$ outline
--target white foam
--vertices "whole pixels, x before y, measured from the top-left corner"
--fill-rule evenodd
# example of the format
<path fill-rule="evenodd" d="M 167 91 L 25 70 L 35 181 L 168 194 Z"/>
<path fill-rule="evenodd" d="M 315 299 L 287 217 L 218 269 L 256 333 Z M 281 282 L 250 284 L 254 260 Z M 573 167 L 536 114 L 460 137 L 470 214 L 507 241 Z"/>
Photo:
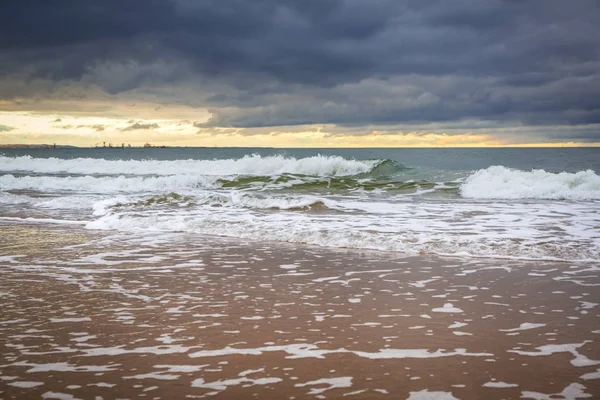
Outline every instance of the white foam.
<path fill-rule="evenodd" d="M 492 257 L 515 259 L 542 260 L 594 261 L 600 258 L 600 245 L 596 233 L 600 218 L 595 207 L 581 205 L 566 207 L 560 204 L 529 204 L 516 207 L 486 204 L 428 204 L 426 208 L 421 204 L 397 203 L 383 216 L 371 213 L 370 208 L 384 203 L 366 203 L 365 212 L 336 214 L 295 212 L 257 213 L 257 208 L 249 209 L 224 202 L 220 206 L 202 205 L 180 209 L 144 209 L 143 213 L 125 209 L 112 209 L 104 204 L 98 204 L 97 214 L 105 214 L 85 226 L 90 229 L 160 232 L 187 232 L 272 241 L 284 241 L 328 246 L 403 252 L 411 254 L 424 253 L 436 253 L 442 255 Z M 267 209 L 271 201 L 278 202 L 280 196 L 266 197 L 261 200 Z M 327 207 L 338 207 L 343 201 L 326 200 Z M 472 213 L 479 216 L 476 220 L 463 217 Z M 297 205 L 307 199 L 301 197 L 295 200 Z M 414 285 L 426 285 L 426 281 L 410 283 Z M 548 239 L 549 228 L 554 237 Z"/>
<path fill-rule="evenodd" d="M 47 218 L 38 218 L 28 217 L 24 218 L 16 217 L 9 217 L 1 216 L 0 221 L 8 221 L 22 223 L 39 223 L 50 224 L 73 225 L 85 225 L 89 223 L 88 221 L 80 221 L 66 220 Z"/>
<path fill-rule="evenodd" d="M 580 377 L 580 379 L 587 380 L 591 380 L 600 379 L 600 369 L 599 369 L 595 372 L 593 372 L 585 374 Z"/>
<path fill-rule="evenodd" d="M 446 303 L 440 308 L 436 308 L 432 309 L 433 312 L 448 313 L 461 313 L 464 311 L 461 309 L 456 307 L 451 303 Z"/>
<path fill-rule="evenodd" d="M 329 350 L 321 349 L 312 344 L 293 344 L 291 345 L 269 346 L 254 348 L 235 348 L 228 346 L 222 349 L 208 350 L 202 350 L 188 354 L 189 358 L 200 358 L 233 355 L 260 355 L 266 352 L 284 352 L 288 354 L 288 359 L 311 358 L 316 358 L 323 359 L 327 354 L 348 353 L 353 354 L 359 357 L 371 359 L 397 359 L 414 358 L 418 359 L 448 357 L 454 356 L 479 357 L 494 356 L 490 353 L 470 353 L 465 350 L 460 348 L 449 351 L 439 349 L 435 351 L 431 351 L 426 349 L 395 349 L 389 348 L 381 349 L 377 352 L 368 352 L 348 350 L 343 348 Z"/>
<path fill-rule="evenodd" d="M 578 383 L 572 383 L 567 387 L 560 393 L 548 394 L 538 393 L 540 392 L 522 391 L 521 394 L 521 398 L 529 399 L 542 400 L 554 400 L 558 399 L 567 400 L 573 400 L 587 398 L 592 398 L 592 395 L 585 393 L 585 386 Z"/>
<path fill-rule="evenodd" d="M 527 330 L 533 329 L 541 327 L 546 326 L 546 324 L 540 323 L 521 323 L 519 327 L 510 329 L 500 329 L 500 331 L 507 332 L 511 332 Z"/>
<path fill-rule="evenodd" d="M 100 382 L 96 383 L 89 384 L 86 386 L 92 386 L 101 387 L 110 388 L 116 386 L 116 384 L 114 384 L 103 382 Z"/>
<path fill-rule="evenodd" d="M 425 253 L 465 257 L 486 257 L 529 260 L 597 261 L 600 257 L 599 215 L 596 202 L 548 201 L 542 202 L 495 202 L 459 199 L 455 201 L 402 201 L 402 196 L 380 196 L 375 192 L 350 190 L 345 194 L 291 192 L 277 192 L 281 174 L 297 174 L 296 183 L 327 182 L 331 176 L 343 176 L 372 171 L 381 160 L 357 160 L 320 156 L 296 159 L 279 156 L 264 157 L 254 155 L 237 159 L 219 160 L 135 161 L 82 158 L 69 160 L 0 157 L 0 171 L 32 172 L 33 176 L 0 175 L 0 204 L 5 200 L 9 210 L 20 217 L 32 213 L 31 218 L 1 217 L 0 222 L 74 224 L 83 224 L 90 229 L 153 232 L 185 232 L 262 240 L 312 244 L 340 248 L 370 249 L 414 254 Z M 503 196 L 501 187 L 495 191 L 483 185 L 489 183 L 482 174 L 507 175 L 508 186 L 525 187 L 533 181 L 532 197 L 542 194 L 536 185 L 545 179 L 548 187 L 554 182 L 564 182 L 553 193 L 571 192 L 554 196 L 543 194 L 541 198 L 595 199 L 585 194 L 594 193 L 596 174 L 590 171 L 573 174 L 540 173 L 543 179 L 529 172 L 509 170 L 503 167 L 492 167 L 474 174 L 462 184 L 463 197 Z M 269 175 L 268 184 L 262 180 L 233 189 L 224 184 L 224 180 L 238 179 L 240 175 Z M 31 196 L 4 192 L 10 189 L 32 191 Z M 410 283 L 422 288 L 429 283 L 429 279 Z M 48 192 L 59 197 L 37 197 L 36 192 Z M 44 173 L 77 175 L 73 176 L 38 176 Z M 467 196 L 470 187 L 480 195 Z M 526 190 L 522 188 L 517 197 L 523 197 Z"/>
<path fill-rule="evenodd" d="M 584 345 L 589 341 L 585 341 L 582 343 L 555 345 L 547 345 L 536 347 L 537 351 L 508 350 L 508 352 L 516 353 L 520 355 L 531 356 L 548 356 L 557 353 L 567 352 L 572 354 L 575 358 L 571 360 L 571 364 L 576 367 L 580 367 L 591 366 L 600 364 L 600 360 L 592 360 L 581 354 L 576 350 Z"/>
<path fill-rule="evenodd" d="M 82 399 L 72 396 L 74 395 L 64 393 L 56 392 L 49 391 L 42 394 L 42 398 L 47 399 L 69 400 L 80 400 Z"/>
<path fill-rule="evenodd" d="M 125 376 L 121 379 L 145 379 L 166 380 L 174 380 L 179 379 L 180 375 L 169 374 L 165 373 L 147 373 L 143 374 L 140 374 L 132 376 Z"/>
<path fill-rule="evenodd" d="M 438 391 L 430 392 L 427 389 L 416 392 L 410 392 L 407 400 L 460 400 L 453 396 L 451 392 L 442 392 Z"/>
<path fill-rule="evenodd" d="M 252 369 L 243 371 L 238 374 L 239 376 L 243 377 L 249 375 L 254 374 L 265 371 L 265 368 L 261 368 L 257 369 Z"/>
<path fill-rule="evenodd" d="M 492 166 L 486 169 L 479 170 L 468 177 L 461 186 L 460 190 L 463 196 L 471 198 L 498 199 L 558 199 L 585 200 L 600 199 L 600 177 L 592 170 L 582 171 L 575 173 L 551 173 L 541 170 L 524 171 L 511 169 L 501 166 Z"/>
<path fill-rule="evenodd" d="M 86 356 L 103 356 L 107 355 L 110 356 L 126 354 L 149 354 L 162 355 L 169 354 L 186 353 L 192 348 L 179 345 L 160 345 L 162 346 L 143 347 L 128 349 L 123 348 L 123 346 L 113 347 L 100 347 L 88 349 L 82 349 Z"/>
<path fill-rule="evenodd" d="M 104 366 L 100 365 L 75 365 L 64 362 L 39 364 L 24 362 L 18 362 L 10 365 L 17 366 L 32 367 L 25 371 L 29 373 L 44 372 L 104 372 L 115 371 L 120 364 L 113 364 Z"/>
<path fill-rule="evenodd" d="M 581 302 L 581 309 L 586 310 L 592 309 L 599 305 L 599 303 L 588 302 L 584 301 L 579 301 L 580 304 Z M 593 269 L 596 270 L 596 268 Z"/>
<path fill-rule="evenodd" d="M 217 178 L 213 178 L 200 175 L 196 176 L 188 175 L 162 176 L 155 177 L 151 176 L 144 177 L 136 176 L 131 177 L 127 176 L 101 177 L 91 176 L 64 177 L 48 176 L 25 176 L 17 177 L 10 174 L 0 176 L 0 186 L 5 190 L 35 190 L 49 193 L 64 192 L 79 192 L 97 194 L 112 193 L 171 192 L 186 189 L 215 187 Z"/>
<path fill-rule="evenodd" d="M 346 388 L 352 386 L 352 377 L 337 377 L 335 378 L 324 378 L 316 380 L 303 383 L 295 384 L 295 387 L 302 387 L 320 385 L 328 385 L 328 387 L 322 388 L 313 388 L 307 393 L 310 395 L 318 395 L 323 393 L 326 391 L 339 388 Z"/>
<path fill-rule="evenodd" d="M 248 386 L 257 385 L 265 385 L 277 383 L 281 382 L 283 380 L 280 378 L 264 378 L 252 379 L 244 377 L 240 377 L 242 378 L 224 380 L 211 382 L 206 382 L 203 378 L 196 379 L 192 382 L 191 386 L 193 387 L 209 389 L 221 391 L 226 390 L 230 386 L 234 386 L 244 384 L 244 387 Z"/>
<path fill-rule="evenodd" d="M 97 336 L 95 335 L 84 335 L 86 336 L 82 336 L 71 339 L 71 341 L 74 341 L 80 343 L 87 342 L 88 340 L 97 338 Z"/>
<path fill-rule="evenodd" d="M 356 395 L 363 393 L 367 391 L 367 389 L 360 389 L 362 390 L 351 391 L 353 392 L 348 392 L 343 394 L 344 397 Z"/>
<path fill-rule="evenodd" d="M 93 174 L 104 175 L 108 174 L 119 175 L 126 173 L 132 175 L 172 175 L 176 174 L 233 175 L 274 175 L 287 173 L 294 174 L 320 176 L 345 176 L 368 172 L 381 162 L 377 160 L 351 160 L 336 156 L 324 156 L 320 155 L 298 159 L 279 155 L 263 157 L 259 155 L 248 155 L 238 159 L 190 160 L 162 161 L 158 160 L 108 160 L 92 158 L 61 159 L 55 158 L 34 158 L 30 156 L 14 157 L 8 157 L 0 156 L 0 171 L 9 172 L 22 172 L 49 173 L 56 174 L 60 173 L 88 175 Z"/>
<path fill-rule="evenodd" d="M 16 382 L 9 382 L 8 385 L 21 388 L 31 388 L 43 385 L 44 384 L 43 382 L 29 381 L 18 381 Z"/>
<path fill-rule="evenodd" d="M 57 323 L 76 322 L 88 322 L 92 321 L 91 318 L 87 317 L 75 317 L 71 318 L 51 318 L 48 320 L 52 323 Z"/>
<path fill-rule="evenodd" d="M 198 372 L 210 365 L 206 364 L 204 365 L 155 365 L 154 368 L 166 369 L 168 373 L 187 373 Z"/>
<path fill-rule="evenodd" d="M 377 353 L 371 353 L 355 351 L 353 353 L 359 356 L 371 359 L 396 359 L 413 358 L 420 359 L 435 358 L 456 356 L 479 357 L 494 356 L 490 353 L 470 353 L 463 349 L 456 349 L 452 351 L 439 350 L 431 351 L 424 349 L 393 349 L 387 348 L 379 350 Z"/>
<path fill-rule="evenodd" d="M 483 387 L 494 388 L 507 388 L 518 387 L 519 385 L 517 384 L 507 383 L 500 381 L 491 381 L 482 385 Z"/>

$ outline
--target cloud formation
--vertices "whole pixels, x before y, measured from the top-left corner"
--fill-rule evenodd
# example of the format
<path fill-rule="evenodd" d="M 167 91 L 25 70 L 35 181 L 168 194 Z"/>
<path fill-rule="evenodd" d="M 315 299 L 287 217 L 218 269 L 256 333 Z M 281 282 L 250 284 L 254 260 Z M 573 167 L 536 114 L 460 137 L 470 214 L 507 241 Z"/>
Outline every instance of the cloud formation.
<path fill-rule="evenodd" d="M 104 125 L 98 124 L 95 124 L 91 125 L 78 125 L 77 128 L 90 128 L 97 132 L 103 132 L 106 128 L 106 126 Z"/>
<path fill-rule="evenodd" d="M 441 127 L 463 121 L 467 130 L 478 126 L 470 121 L 517 126 L 559 126 L 574 127 L 600 124 L 600 10 L 597 0 L 579 0 L 567 4 L 562 0 L 491 0 L 486 2 L 427 0 L 378 0 L 368 1 L 346 0 L 223 0 L 218 2 L 187 0 L 153 0 L 142 3 L 131 0 L 105 0 L 100 3 L 71 0 L 53 4 L 43 0 L 7 1 L 0 18 L 0 100 L 15 107 L 16 102 L 34 99 L 79 99 L 83 104 L 102 96 L 184 106 L 211 111 L 212 119 L 193 124 L 201 129 L 230 128 L 258 128 L 331 123 L 350 133 L 357 127 L 398 126 L 437 124 Z M 558 139 L 600 141 L 600 132 L 572 128 L 556 134 Z M 158 128 L 152 124 L 136 123 L 124 130 Z"/>
<path fill-rule="evenodd" d="M 140 123 L 135 123 L 121 130 L 124 131 L 144 130 L 157 129 L 160 127 L 157 123 L 146 123 L 148 124 Z"/>

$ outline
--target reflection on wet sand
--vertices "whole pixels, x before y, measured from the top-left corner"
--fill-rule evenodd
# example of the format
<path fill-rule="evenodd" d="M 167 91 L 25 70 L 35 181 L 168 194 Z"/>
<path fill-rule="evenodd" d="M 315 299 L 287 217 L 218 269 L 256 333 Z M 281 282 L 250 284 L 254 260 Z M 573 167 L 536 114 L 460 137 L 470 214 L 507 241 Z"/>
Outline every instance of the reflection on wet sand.
<path fill-rule="evenodd" d="M 240 398 L 463 399 L 579 399 L 600 397 L 600 291 L 600 267 L 591 263 L 574 264 L 402 256 L 395 253 L 340 251 L 317 247 L 253 242 L 179 234 L 157 235 L 116 235 L 86 231 L 78 227 L 9 226 L 0 226 L 0 297 L 3 303 L 0 324 L 0 396 L 4 398 L 86 399 L 91 398 Z"/>

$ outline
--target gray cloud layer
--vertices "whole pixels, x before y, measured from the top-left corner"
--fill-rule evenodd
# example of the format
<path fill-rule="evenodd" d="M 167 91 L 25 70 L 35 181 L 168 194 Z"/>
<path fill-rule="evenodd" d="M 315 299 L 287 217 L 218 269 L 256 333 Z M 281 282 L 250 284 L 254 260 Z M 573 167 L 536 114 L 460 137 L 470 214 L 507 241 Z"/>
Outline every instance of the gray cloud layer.
<path fill-rule="evenodd" d="M 0 98 L 48 96 L 67 86 L 66 96 L 76 96 L 93 84 L 114 95 L 135 91 L 138 95 L 210 109 L 214 118 L 199 126 L 253 127 L 324 123 L 346 126 L 409 124 L 467 120 L 510 121 L 517 125 L 587 125 L 600 123 L 600 5 L 597 0 L 528 0 L 453 1 L 433 0 L 370 0 L 232 0 L 210 1 L 180 0 L 105 0 L 100 3 L 74 0 L 60 2 L 7 0 L 0 15 L 0 87 Z M 577 139 L 592 141 L 600 139 L 600 133 Z"/>
<path fill-rule="evenodd" d="M 135 123 L 123 129 L 122 130 L 122 131 L 143 130 L 155 129 L 159 128 L 159 125 L 155 123 L 143 124 L 145 123 Z"/>

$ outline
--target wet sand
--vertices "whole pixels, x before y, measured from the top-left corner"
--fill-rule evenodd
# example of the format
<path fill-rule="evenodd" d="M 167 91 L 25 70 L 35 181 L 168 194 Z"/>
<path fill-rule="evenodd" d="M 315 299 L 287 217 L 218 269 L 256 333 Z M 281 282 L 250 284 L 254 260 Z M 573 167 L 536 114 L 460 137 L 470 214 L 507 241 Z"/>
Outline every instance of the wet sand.
<path fill-rule="evenodd" d="M 0 225 L 0 302 L 0 398 L 112 399 L 117 398 L 175 399 L 213 397 L 227 399 L 464 399 L 600 399 L 600 265 L 429 257 L 409 257 L 393 253 L 348 251 L 306 246 L 171 234 L 118 237 L 73 227 L 31 225 Z"/>

